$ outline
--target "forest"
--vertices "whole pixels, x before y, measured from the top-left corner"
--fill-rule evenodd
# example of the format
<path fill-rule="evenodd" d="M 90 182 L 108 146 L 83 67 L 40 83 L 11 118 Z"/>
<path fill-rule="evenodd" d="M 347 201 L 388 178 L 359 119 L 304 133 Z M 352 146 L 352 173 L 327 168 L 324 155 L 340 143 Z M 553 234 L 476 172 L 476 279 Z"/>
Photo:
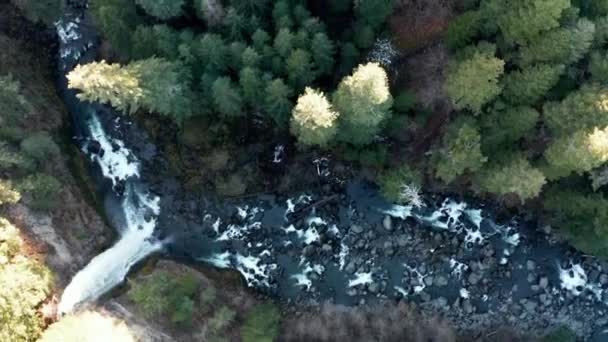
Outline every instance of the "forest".
<path fill-rule="evenodd" d="M 194 192 L 203 188 L 222 198 L 239 198 L 268 191 L 293 190 L 298 184 L 276 181 L 276 169 L 253 169 L 241 162 L 256 150 L 270 151 L 278 142 L 290 152 L 288 172 L 303 173 L 302 162 L 325 156 L 348 168 L 348 179 L 364 178 L 377 184 L 386 201 L 415 208 L 423 207 L 423 194 L 452 194 L 491 203 L 501 215 L 533 217 L 538 229 L 549 226 L 553 235 L 586 255 L 608 260 L 608 27 L 608 0 L 277 0 L 89 0 L 87 12 L 99 36 L 99 57 L 92 63 L 78 65 L 67 76 L 68 88 L 78 91 L 79 100 L 104 104 L 147 128 L 156 145 L 165 152 L 178 179 Z M 0 206 L 0 341 L 80 341 L 76 331 L 85 327 L 73 317 L 52 324 L 40 311 L 60 289 L 26 234 L 20 234 L 11 208 L 23 205 L 33 212 L 57 216 L 64 191 L 77 187 L 62 163 L 77 163 L 63 124 L 66 115 L 54 92 L 54 72 L 43 67 L 53 56 L 31 57 L 32 71 L 18 63 L 52 38 L 27 38 L 35 32 L 53 37 L 55 25 L 70 5 L 87 3 L 82 0 L 12 0 L 0 10 L 0 28 Z M 201 334 L 180 335 L 176 340 L 225 341 L 335 341 L 346 338 L 350 325 L 362 342 L 373 335 L 380 341 L 469 341 L 436 316 L 428 321 L 404 306 L 387 310 L 367 308 L 344 312 L 329 305 L 321 308 L 321 316 L 304 315 L 306 321 L 282 317 L 280 304 L 248 297 L 241 305 L 224 299 L 244 293 L 231 282 L 226 291 L 215 273 L 202 280 L 186 271 L 176 273 L 168 268 L 128 278 L 124 296 L 141 316 L 184 333 L 203 320 L 208 323 Z M 544 337 L 546 341 L 576 341 L 569 331 L 550 326 L 556 333 Z M 518 341 L 517 333 L 499 333 L 495 339 L 469 339 L 477 341 Z M 79 320 L 105 320 L 89 312 Z M 123 327 L 111 322 L 113 328 L 119 337 Z M 383 337 L 373 332 L 384 329 L 390 333 Z M 407 317 L 407 324 L 399 325 L 399 317 Z"/>

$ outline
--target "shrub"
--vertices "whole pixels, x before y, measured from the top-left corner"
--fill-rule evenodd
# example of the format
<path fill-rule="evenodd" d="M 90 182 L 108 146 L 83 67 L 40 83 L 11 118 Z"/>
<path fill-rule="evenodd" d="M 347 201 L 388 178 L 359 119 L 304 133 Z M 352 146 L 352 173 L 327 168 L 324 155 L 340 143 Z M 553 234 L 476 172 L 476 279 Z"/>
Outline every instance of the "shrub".
<path fill-rule="evenodd" d="M 160 19 L 165 20 L 173 18 L 182 15 L 182 8 L 185 4 L 185 0 L 134 0 L 139 5 L 150 15 Z"/>
<path fill-rule="evenodd" d="M 20 181 L 17 187 L 21 193 L 26 194 L 25 199 L 33 208 L 41 210 L 49 210 L 54 208 L 58 205 L 57 196 L 61 189 L 61 184 L 57 179 L 52 176 L 40 173 L 31 175 Z"/>
<path fill-rule="evenodd" d="M 10 170 L 23 171 L 28 172 L 33 170 L 35 165 L 32 160 L 26 157 L 20 153 L 15 152 L 4 142 L 0 141 L 0 169 L 5 170 Z"/>
<path fill-rule="evenodd" d="M 21 194 L 18 191 L 14 190 L 10 182 L 2 180 L 0 180 L 0 205 L 5 204 L 10 204 L 18 202 L 21 198 Z"/>
<path fill-rule="evenodd" d="M 422 183 L 422 177 L 418 170 L 414 170 L 407 166 L 401 166 L 403 167 L 394 168 L 384 171 L 379 177 L 379 184 L 384 198 L 391 202 L 402 203 L 415 206 L 422 206 L 422 201 L 420 191 Z"/>
<path fill-rule="evenodd" d="M 278 309 L 274 304 L 268 303 L 255 306 L 247 315 L 244 325 L 241 331 L 241 335 L 243 342 L 273 342 L 277 336 L 279 331 L 280 313 Z"/>
<path fill-rule="evenodd" d="M 576 342 L 576 336 L 572 331 L 565 327 L 559 327 L 552 332 L 550 333 L 541 340 L 541 342 Z"/>
<path fill-rule="evenodd" d="M 470 44 L 473 38 L 477 35 L 481 25 L 481 20 L 482 18 L 480 12 L 476 11 L 468 11 L 453 19 L 449 24 L 446 33 L 445 39 L 448 46 L 452 49 L 458 49 Z"/>
<path fill-rule="evenodd" d="M 229 326 L 233 322 L 236 317 L 236 312 L 232 310 L 226 306 L 222 306 L 214 315 L 208 322 L 208 327 L 211 333 L 215 335 L 223 330 Z"/>
<path fill-rule="evenodd" d="M 32 135 L 25 139 L 21 143 L 21 151 L 31 158 L 39 162 L 53 158 L 58 156 L 60 152 L 59 148 L 54 142 L 52 138 L 46 133 L 43 132 Z"/>
<path fill-rule="evenodd" d="M 12 3 L 19 8 L 30 21 L 35 22 L 42 22 L 47 25 L 52 25 L 57 20 L 58 20 L 63 12 L 65 2 L 61 0 L 11 0 Z"/>
<path fill-rule="evenodd" d="M 0 117 L 3 126 L 16 124 L 22 122 L 25 117 L 32 112 L 32 106 L 21 93 L 21 84 L 13 78 L 9 73 L 8 75 L 0 77 L 0 105 L 3 111 L 0 113 Z"/>
<path fill-rule="evenodd" d="M 406 90 L 405 91 L 401 91 L 394 101 L 393 108 L 398 112 L 403 113 L 407 113 L 414 109 L 417 100 L 415 94 Z"/>
<path fill-rule="evenodd" d="M 516 156 L 502 163 L 490 164 L 480 175 L 477 179 L 482 190 L 498 195 L 506 195 L 512 193 L 517 194 L 522 201 L 537 197 L 546 183 L 545 175 L 537 169 L 532 167 L 528 161 L 521 156 Z"/>

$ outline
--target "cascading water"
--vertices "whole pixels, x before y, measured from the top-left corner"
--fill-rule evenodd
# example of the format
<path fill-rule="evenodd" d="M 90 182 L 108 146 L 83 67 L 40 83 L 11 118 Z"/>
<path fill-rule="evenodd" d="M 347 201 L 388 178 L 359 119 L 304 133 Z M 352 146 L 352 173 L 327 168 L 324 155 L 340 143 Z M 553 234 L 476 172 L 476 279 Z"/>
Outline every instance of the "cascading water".
<path fill-rule="evenodd" d="M 94 104 L 81 103 L 75 98 L 70 101 L 73 113 L 80 115 L 82 148 L 84 152 L 90 155 L 92 161 L 97 164 L 104 179 L 112 184 L 106 190 L 105 198 L 118 202 L 122 210 L 119 228 L 120 237 L 116 244 L 91 260 L 87 266 L 75 275 L 70 284 L 66 287 L 59 303 L 58 310 L 61 314 L 72 311 L 76 305 L 96 299 L 123 281 L 131 267 L 144 258 L 162 248 L 162 243 L 153 235 L 157 224 L 157 218 L 160 213 L 160 197 L 149 194 L 145 187 L 139 183 L 140 165 L 137 159 L 121 140 L 110 137 L 105 131 L 97 112 L 97 108 Z M 87 42 L 79 32 L 80 17 L 59 21 L 56 25 L 60 40 L 60 61 L 65 73 L 84 57 L 89 48 L 93 46 L 92 42 Z M 65 97 L 76 97 L 74 93 L 65 89 Z"/>

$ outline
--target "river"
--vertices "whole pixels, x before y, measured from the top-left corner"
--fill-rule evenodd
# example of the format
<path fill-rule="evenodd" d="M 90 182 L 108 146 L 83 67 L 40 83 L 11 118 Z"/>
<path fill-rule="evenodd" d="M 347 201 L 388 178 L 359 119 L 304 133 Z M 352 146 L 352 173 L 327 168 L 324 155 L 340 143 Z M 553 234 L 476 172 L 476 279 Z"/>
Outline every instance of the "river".
<path fill-rule="evenodd" d="M 419 303 L 421 309 L 446 315 L 461 329 L 481 329 L 502 324 L 512 325 L 521 330 L 538 332 L 559 324 L 567 325 L 582 336 L 600 341 L 608 340 L 602 333 L 608 325 L 608 265 L 592 257 L 583 255 L 556 241 L 551 235 L 516 217 L 506 222 L 495 222 L 493 209 L 471 199 L 427 195 L 419 208 L 394 205 L 383 200 L 374 185 L 362 180 L 341 180 L 333 176 L 330 161 L 322 169 L 311 161 L 311 172 L 316 172 L 321 182 L 344 190 L 332 192 L 263 195 L 246 200 L 234 201 L 196 195 L 162 172 L 167 163 L 145 132 L 127 117 L 99 104 L 79 102 L 74 91 L 67 89 L 65 76 L 75 65 L 95 60 L 97 47 L 95 32 L 82 12 L 74 10 L 56 24 L 60 45 L 58 87 L 72 117 L 75 141 L 91 162 L 91 172 L 104 203 L 105 213 L 120 236 L 114 245 L 90 261 L 73 279 L 64 292 L 59 305 L 59 312 L 67 313 L 84 303 L 91 302 L 123 282 L 132 267 L 154 252 L 240 272 L 248 286 L 295 305 L 308 306 L 327 301 L 348 305 L 356 305 L 404 299 Z"/>

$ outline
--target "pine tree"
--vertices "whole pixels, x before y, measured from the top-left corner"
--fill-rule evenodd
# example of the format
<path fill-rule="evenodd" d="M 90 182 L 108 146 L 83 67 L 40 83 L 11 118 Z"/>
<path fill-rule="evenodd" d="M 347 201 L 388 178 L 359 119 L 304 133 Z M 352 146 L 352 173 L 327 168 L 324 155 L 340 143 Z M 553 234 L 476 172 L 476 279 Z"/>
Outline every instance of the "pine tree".
<path fill-rule="evenodd" d="M 295 37 L 288 28 L 281 28 L 278 32 L 274 40 L 274 48 L 280 56 L 286 58 L 291 52 L 294 47 L 294 41 Z"/>
<path fill-rule="evenodd" d="M 357 23 L 355 26 L 354 41 L 358 48 L 367 49 L 373 46 L 375 39 L 375 33 L 373 28 L 369 25 L 361 23 Z"/>
<path fill-rule="evenodd" d="M 380 27 L 386 20 L 393 10 L 395 1 L 393 0 L 355 0 L 354 4 L 355 14 L 357 18 L 373 29 Z"/>
<path fill-rule="evenodd" d="M 481 113 L 483 106 L 492 100 L 501 93 L 502 87 L 499 83 L 499 77 L 504 73 L 504 61 L 491 55 L 476 52 L 471 58 L 458 62 L 450 67 L 445 85 L 445 89 L 455 108 L 460 110 L 467 109 L 471 111 L 475 114 Z"/>
<path fill-rule="evenodd" d="M 330 75 L 333 69 L 334 61 L 333 55 L 335 54 L 335 47 L 333 43 L 327 36 L 325 33 L 316 33 L 312 41 L 311 50 L 314 61 L 318 69 L 319 74 L 326 75 Z"/>
<path fill-rule="evenodd" d="M 242 63 L 243 59 L 243 54 L 247 46 L 243 42 L 237 41 L 233 41 L 228 47 L 228 59 L 227 64 L 230 70 L 237 72 L 243 67 Z"/>
<path fill-rule="evenodd" d="M 549 145 L 544 155 L 549 165 L 548 176 L 554 179 L 567 176 L 573 172 L 580 174 L 591 170 L 599 166 L 608 161 L 608 127 L 601 130 L 597 128 L 590 130 L 580 130 L 572 134 L 564 135 L 557 138 Z"/>
<path fill-rule="evenodd" d="M 529 161 L 522 156 L 514 156 L 505 162 L 490 166 L 480 173 L 478 180 L 479 186 L 483 191 L 498 195 L 506 195 L 512 193 L 517 194 L 522 201 L 538 197 L 546 181 L 544 174 L 530 165 Z"/>
<path fill-rule="evenodd" d="M 254 108 L 260 107 L 262 104 L 262 98 L 264 90 L 263 85 L 261 78 L 260 71 L 257 69 L 249 67 L 245 67 L 240 71 L 239 76 L 239 85 L 240 85 L 245 103 Z"/>
<path fill-rule="evenodd" d="M 248 15 L 261 15 L 265 13 L 269 6 L 269 3 L 273 3 L 269 0 L 230 0 L 230 4 L 235 7 L 238 12 L 244 13 Z"/>
<path fill-rule="evenodd" d="M 133 42 L 132 53 L 131 55 L 133 59 L 143 59 L 153 57 L 161 57 L 173 60 L 179 58 L 178 49 L 178 45 L 180 41 L 178 32 L 163 24 L 151 26 L 143 25 L 139 25 L 134 32 L 132 40 Z"/>
<path fill-rule="evenodd" d="M 253 45 L 255 49 L 258 53 L 262 53 L 264 52 L 264 48 L 271 42 L 271 38 L 269 34 L 265 31 L 261 29 L 257 29 L 251 37 Z"/>
<path fill-rule="evenodd" d="M 21 150 L 24 154 L 30 158 L 39 162 L 53 160 L 53 158 L 59 156 L 60 150 L 53 140 L 48 134 L 44 132 L 40 132 L 31 135 L 22 141 L 20 145 Z"/>
<path fill-rule="evenodd" d="M 491 0 L 489 6 L 494 7 L 498 10 L 497 23 L 500 28 L 505 41 L 510 44 L 515 44 L 524 45 L 540 35 L 544 31 L 550 30 L 559 26 L 559 20 L 563 11 L 571 6 L 570 0 Z"/>
<path fill-rule="evenodd" d="M 337 129 L 336 121 L 339 114 L 333 110 L 331 105 L 323 93 L 306 87 L 304 94 L 299 97 L 296 105 L 293 110 L 291 122 L 291 132 L 298 139 L 298 143 L 304 146 L 314 146 L 325 147 L 331 142 L 335 135 Z"/>
<path fill-rule="evenodd" d="M 294 105 L 290 98 L 293 94 L 291 89 L 285 84 L 283 80 L 279 78 L 280 79 L 275 79 L 269 82 L 265 89 L 264 104 L 264 109 L 273 120 L 279 130 L 286 128 L 289 121 L 289 116 L 294 106 Z"/>
<path fill-rule="evenodd" d="M 583 129 L 590 129 L 594 127 L 604 127 L 608 125 L 608 106 L 606 102 L 608 98 L 608 88 L 597 85 L 583 85 L 579 90 L 571 93 L 564 99 L 560 102 L 549 102 L 544 105 L 543 115 L 546 124 L 554 134 L 559 135 L 574 132 Z"/>
<path fill-rule="evenodd" d="M 522 105 L 532 105 L 543 99 L 547 92 L 556 85 L 565 69 L 563 65 L 538 64 L 512 72 L 504 76 L 504 84 L 503 97 L 513 104 Z"/>
<path fill-rule="evenodd" d="M 135 0 L 136 3 L 144 9 L 146 13 L 152 16 L 162 20 L 166 20 L 180 16 L 184 13 L 182 11 L 185 4 L 185 0 Z"/>
<path fill-rule="evenodd" d="M 123 56 L 129 57 L 132 43 L 131 36 L 140 20 L 137 14 L 135 3 L 133 1 L 113 0 L 92 0 L 90 3 L 90 10 L 93 16 L 96 28 L 99 29 L 102 34 L 110 43 L 116 52 Z"/>
<path fill-rule="evenodd" d="M 307 51 L 300 49 L 295 49 L 289 56 L 286 61 L 286 71 L 288 76 L 288 80 L 291 86 L 297 89 L 300 89 L 314 80 L 313 65 L 311 55 Z"/>
<path fill-rule="evenodd" d="M 539 62 L 561 64 L 569 65 L 578 61 L 588 52 L 593 42 L 595 35 L 595 25 L 589 20 L 582 18 L 573 27 L 559 28 L 548 32 L 536 38 L 529 44 L 521 48 L 520 53 L 520 65 L 524 66 Z"/>
<path fill-rule="evenodd" d="M 446 32 L 445 39 L 448 47 L 454 50 L 458 49 L 470 44 L 477 35 L 480 29 L 482 17 L 480 11 L 468 11 L 453 19 L 449 24 Z"/>
<path fill-rule="evenodd" d="M 197 52 L 201 59 L 201 63 L 207 65 L 207 69 L 211 71 L 220 72 L 225 71 L 227 67 L 228 51 L 227 45 L 220 35 L 211 33 L 205 33 L 200 40 Z"/>
<path fill-rule="evenodd" d="M 65 2 L 61 0 L 11 0 L 12 3 L 22 11 L 29 20 L 35 23 L 37 22 L 41 22 L 47 25 L 51 25 L 59 19 L 65 7 Z"/>
<path fill-rule="evenodd" d="M 244 37 L 243 33 L 246 29 L 247 23 L 245 17 L 232 7 L 229 7 L 227 11 L 222 23 L 225 29 L 227 37 L 229 41 L 243 41 Z"/>
<path fill-rule="evenodd" d="M 245 67 L 258 67 L 262 58 L 262 57 L 255 49 L 251 47 L 247 47 L 243 52 L 241 56 L 241 64 Z"/>
<path fill-rule="evenodd" d="M 84 101 L 94 101 L 111 105 L 120 111 L 133 113 L 140 108 L 142 99 L 144 95 L 142 86 L 139 82 L 140 70 L 133 68 L 128 68 L 122 67 L 118 64 L 109 64 L 104 61 L 81 65 L 79 65 L 71 72 L 67 76 L 70 88 L 78 89 L 82 92 L 78 94 L 78 98 Z"/>
<path fill-rule="evenodd" d="M 273 7 L 272 16 L 275 28 L 281 29 L 286 28 L 291 28 L 293 25 L 293 21 L 291 17 L 291 10 L 289 2 L 284 0 L 279 1 L 275 2 Z"/>
<path fill-rule="evenodd" d="M 242 116 L 243 112 L 243 99 L 238 89 L 232 82 L 229 77 L 220 77 L 212 84 L 212 94 L 215 107 L 218 113 L 224 117 L 229 118 Z"/>
<path fill-rule="evenodd" d="M 343 74 L 350 73 L 356 66 L 359 60 L 360 55 L 358 49 L 354 44 L 350 43 L 344 43 L 340 50 L 340 73 Z"/>
<path fill-rule="evenodd" d="M 432 164 L 434 165 L 435 175 L 445 183 L 449 183 L 467 171 L 474 172 L 478 170 L 483 166 L 487 159 L 481 152 L 480 135 L 476 124 L 470 117 L 463 117 L 451 123 L 447 132 L 443 139 L 441 147 L 433 153 Z"/>
<path fill-rule="evenodd" d="M 340 83 L 333 97 L 333 103 L 337 111 L 341 114 L 338 138 L 342 141 L 357 145 L 364 145 L 370 143 L 375 135 L 379 133 L 381 126 L 391 115 L 393 100 L 389 89 L 388 78 L 384 69 L 378 63 L 369 63 L 357 67 L 351 76 L 344 78 Z"/>
<path fill-rule="evenodd" d="M 489 154 L 502 147 L 510 146 L 518 140 L 522 138 L 534 128 L 539 119 L 540 114 L 534 108 L 525 106 L 517 107 L 504 106 L 502 103 L 497 103 L 494 109 L 481 117 L 483 150 Z"/>
<path fill-rule="evenodd" d="M 589 66 L 589 71 L 591 75 L 591 80 L 604 85 L 608 85 L 608 56 L 604 53 L 598 51 L 594 51 L 591 55 Z"/>

